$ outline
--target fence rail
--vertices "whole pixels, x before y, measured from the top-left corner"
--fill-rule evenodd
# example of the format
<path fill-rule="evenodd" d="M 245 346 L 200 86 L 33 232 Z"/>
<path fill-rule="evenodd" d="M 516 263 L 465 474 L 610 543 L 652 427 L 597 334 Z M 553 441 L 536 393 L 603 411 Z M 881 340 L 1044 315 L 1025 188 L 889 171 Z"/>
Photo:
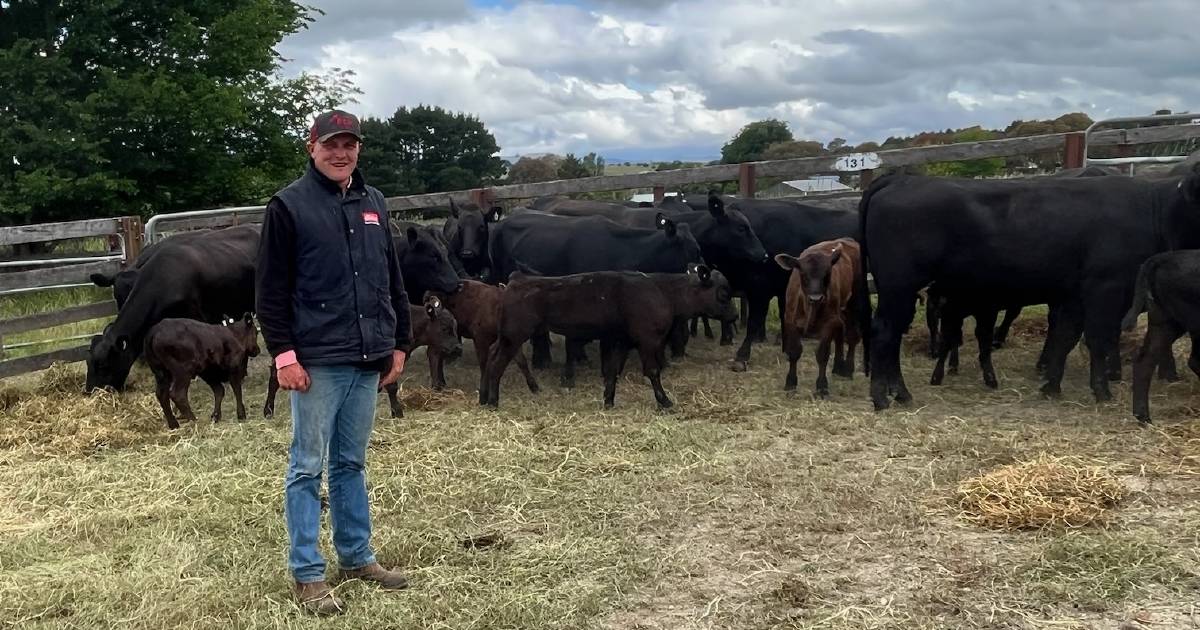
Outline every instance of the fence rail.
<path fill-rule="evenodd" d="M 136 217 L 111 218 L 0 228 L 0 245 L 14 245 L 106 236 L 119 242 L 120 252 L 115 255 L 109 251 L 90 257 L 76 253 L 55 259 L 39 255 L 25 261 L 7 261 L 5 267 L 35 266 L 31 269 L 0 273 L 0 296 L 44 291 L 91 284 L 89 276 L 94 273 L 114 274 L 135 258 L 141 249 L 141 221 Z M 80 341 L 91 334 L 74 334 L 64 337 L 27 341 L 6 345 L 3 340 L 8 336 L 107 317 L 116 313 L 116 305 L 110 298 L 100 302 L 75 306 L 54 311 L 0 320 L 0 378 L 43 369 L 57 361 L 77 361 L 86 358 L 88 345 L 78 345 L 14 359 L 4 359 L 6 349 L 25 348 L 39 345 Z"/>

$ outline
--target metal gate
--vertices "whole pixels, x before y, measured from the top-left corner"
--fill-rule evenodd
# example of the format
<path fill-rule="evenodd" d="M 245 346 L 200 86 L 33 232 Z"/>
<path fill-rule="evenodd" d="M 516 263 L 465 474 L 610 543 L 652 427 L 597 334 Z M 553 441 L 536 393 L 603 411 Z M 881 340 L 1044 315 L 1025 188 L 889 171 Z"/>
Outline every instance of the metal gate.
<path fill-rule="evenodd" d="M 1090 125 L 1084 134 L 1083 166 L 1094 165 L 1128 165 L 1128 174 L 1133 175 L 1137 164 L 1168 164 L 1181 162 L 1187 159 L 1190 153 L 1200 148 L 1195 140 L 1176 141 L 1166 152 L 1174 154 L 1151 156 L 1133 156 L 1134 145 L 1122 142 L 1118 147 L 1118 157 L 1108 158 L 1093 158 L 1089 156 L 1090 138 L 1092 133 L 1097 131 L 1180 125 L 1200 125 L 1200 114 L 1190 113 L 1112 118 L 1097 121 Z"/>

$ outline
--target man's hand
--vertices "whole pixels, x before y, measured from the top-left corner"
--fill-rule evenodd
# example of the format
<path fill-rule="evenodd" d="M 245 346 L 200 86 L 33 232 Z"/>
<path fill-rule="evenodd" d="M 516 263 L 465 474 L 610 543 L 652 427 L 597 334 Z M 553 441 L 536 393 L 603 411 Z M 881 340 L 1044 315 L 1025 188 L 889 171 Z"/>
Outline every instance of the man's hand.
<path fill-rule="evenodd" d="M 310 378 L 306 370 L 298 363 L 293 363 L 277 370 L 277 379 L 281 388 L 285 390 L 295 390 L 302 393 L 307 391 L 311 384 Z"/>
<path fill-rule="evenodd" d="M 406 355 L 405 351 L 394 350 L 392 357 L 392 364 L 390 369 L 382 378 L 379 383 L 380 388 L 385 387 L 397 381 L 397 380 L 402 373 L 405 365 Z"/>

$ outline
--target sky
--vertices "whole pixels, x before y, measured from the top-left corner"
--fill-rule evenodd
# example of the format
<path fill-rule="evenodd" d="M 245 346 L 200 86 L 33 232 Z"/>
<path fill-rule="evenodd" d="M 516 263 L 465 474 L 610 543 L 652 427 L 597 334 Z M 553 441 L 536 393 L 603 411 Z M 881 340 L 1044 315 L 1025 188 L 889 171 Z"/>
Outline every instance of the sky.
<path fill-rule="evenodd" d="M 349 69 L 363 93 L 345 107 L 362 116 L 387 117 L 401 106 L 436 105 L 477 115 L 495 135 L 504 156 L 595 151 L 612 161 L 705 160 L 719 158 L 720 147 L 747 123 L 767 118 L 786 120 L 797 139 L 864 141 L 974 125 L 1001 129 L 1014 119 L 1044 119 L 1079 110 L 1098 118 L 1200 109 L 1200 41 L 1195 0 L 825 0 L 819 1 L 729 0 L 305 0 L 327 14 L 279 45 L 286 74 Z"/>

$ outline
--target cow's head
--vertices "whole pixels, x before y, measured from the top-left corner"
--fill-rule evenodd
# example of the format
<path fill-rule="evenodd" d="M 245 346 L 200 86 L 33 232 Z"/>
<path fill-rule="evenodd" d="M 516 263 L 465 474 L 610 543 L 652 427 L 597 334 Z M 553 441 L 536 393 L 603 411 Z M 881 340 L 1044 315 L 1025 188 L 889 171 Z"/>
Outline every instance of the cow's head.
<path fill-rule="evenodd" d="M 110 323 L 101 335 L 92 336 L 86 363 L 86 373 L 84 393 L 92 393 L 95 389 L 110 388 L 120 391 L 124 390 L 127 378 L 137 355 L 130 337 L 123 334 L 119 335 L 112 332 Z"/>
<path fill-rule="evenodd" d="M 138 276 L 138 270 L 134 268 L 120 271 L 112 275 L 96 273 L 90 275 L 89 278 L 96 286 L 113 288 L 113 296 L 119 310 L 128 299 L 132 291 Z"/>
<path fill-rule="evenodd" d="M 689 298 L 693 303 L 698 314 L 717 319 L 723 322 L 731 322 L 737 319 L 739 314 L 732 302 L 732 291 L 728 281 L 720 272 L 703 264 L 690 264 L 687 270 L 689 278 L 689 290 L 692 294 Z"/>
<path fill-rule="evenodd" d="M 448 309 L 444 308 L 440 298 L 430 294 L 426 294 L 423 301 L 424 318 L 428 321 L 424 322 L 422 338 L 417 341 L 427 347 L 427 352 L 431 355 L 435 354 L 443 360 L 452 361 L 460 357 L 462 353 L 462 346 L 457 329 L 457 322 Z"/>
<path fill-rule="evenodd" d="M 426 290 L 436 290 L 451 294 L 458 289 L 459 277 L 450 263 L 444 247 L 433 237 L 410 226 L 405 231 L 403 240 L 396 243 L 398 256 L 406 288 L 415 295 L 423 295 Z"/>
<path fill-rule="evenodd" d="M 804 251 L 799 258 L 784 254 L 775 255 L 775 260 L 780 267 L 800 274 L 801 290 L 809 305 L 815 307 L 825 301 L 829 290 L 831 271 L 842 255 L 841 243 L 826 247 L 812 247 Z"/>
<path fill-rule="evenodd" d="M 741 211 L 733 208 L 727 208 L 723 199 L 714 192 L 710 192 L 708 199 L 708 209 L 712 219 L 712 223 L 702 224 L 697 235 L 710 259 L 715 261 L 726 260 L 759 263 L 767 261 L 769 257 L 758 237 L 754 232 L 749 221 Z"/>
<path fill-rule="evenodd" d="M 221 323 L 232 331 L 239 344 L 243 349 L 247 358 L 257 357 L 260 353 L 260 349 L 258 345 L 258 331 L 253 314 L 248 312 L 243 314 L 241 320 L 231 318 Z"/>
<path fill-rule="evenodd" d="M 497 222 L 502 217 L 502 208 L 494 207 L 485 213 L 481 208 L 472 206 L 465 210 L 460 209 L 452 198 L 450 202 L 452 216 L 457 220 L 457 232 L 451 244 L 453 252 L 473 275 L 478 273 L 479 268 L 486 265 L 488 250 L 489 224 Z"/>
<path fill-rule="evenodd" d="M 700 247 L 687 224 L 679 225 L 662 213 L 657 213 L 656 218 L 657 228 L 665 233 L 669 246 L 676 249 L 680 254 L 684 263 L 699 263 L 704 261 Z"/>

